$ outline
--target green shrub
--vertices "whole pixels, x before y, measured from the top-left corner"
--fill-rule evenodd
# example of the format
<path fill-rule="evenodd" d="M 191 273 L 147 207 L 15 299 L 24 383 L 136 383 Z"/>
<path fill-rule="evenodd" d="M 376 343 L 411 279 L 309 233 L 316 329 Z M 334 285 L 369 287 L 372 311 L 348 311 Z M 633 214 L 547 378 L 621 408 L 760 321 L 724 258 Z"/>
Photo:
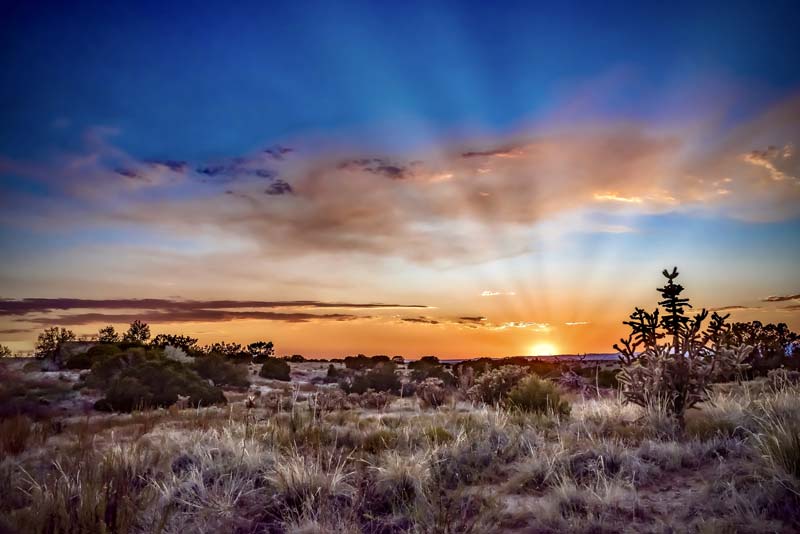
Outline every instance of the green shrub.
<path fill-rule="evenodd" d="M 211 385 L 185 364 L 165 358 L 160 351 L 146 351 L 142 349 L 132 349 L 125 352 L 111 355 L 95 363 L 86 379 L 86 384 L 104 391 L 105 397 L 94 404 L 98 410 L 127 412 L 137 409 L 167 407 L 178 401 L 179 397 L 186 397 L 191 404 L 204 406 L 226 402 L 222 390 Z"/>
<path fill-rule="evenodd" d="M 396 393 L 400 392 L 401 383 L 396 371 L 396 365 L 390 361 L 385 361 L 380 363 L 373 368 L 365 372 L 361 372 L 350 379 L 344 381 L 339 385 L 348 393 L 354 393 L 361 394 L 371 389 L 378 392 L 385 391 Z"/>
<path fill-rule="evenodd" d="M 192 367 L 201 377 L 212 381 L 215 385 L 220 386 L 245 387 L 249 386 L 249 381 L 247 375 L 248 369 L 226 360 L 224 356 L 214 353 L 198 358 L 197 358 Z"/>
<path fill-rule="evenodd" d="M 290 381 L 290 367 L 288 363 L 280 359 L 270 357 L 265 360 L 258 375 L 264 378 L 286 381 Z"/>
<path fill-rule="evenodd" d="M 508 394 L 506 401 L 508 407 L 522 411 L 540 413 L 554 413 L 567 416 L 571 410 L 569 403 L 562 399 L 557 387 L 549 380 L 540 378 L 536 375 L 529 375 L 518 383 Z"/>
<path fill-rule="evenodd" d="M 121 352 L 121 349 L 115 344 L 102 343 L 93 346 L 86 352 L 70 356 L 65 363 L 66 368 L 71 369 L 90 369 L 95 362 L 105 359 Z"/>

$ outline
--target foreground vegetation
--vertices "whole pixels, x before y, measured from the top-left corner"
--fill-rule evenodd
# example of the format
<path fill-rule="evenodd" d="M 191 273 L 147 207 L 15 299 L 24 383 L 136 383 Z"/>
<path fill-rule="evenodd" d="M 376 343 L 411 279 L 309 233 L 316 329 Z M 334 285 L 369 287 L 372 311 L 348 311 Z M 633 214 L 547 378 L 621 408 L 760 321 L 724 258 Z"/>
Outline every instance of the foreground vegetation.
<path fill-rule="evenodd" d="M 192 409 L 166 409 L 35 422 L 23 417 L 5 419 L 1 431 L 5 458 L 0 463 L 0 528 L 15 532 L 388 532 L 666 532 L 786 532 L 800 529 L 800 387 L 787 382 L 772 385 L 761 379 L 748 385 L 722 385 L 712 393 L 714 404 L 688 413 L 683 431 L 663 412 L 623 404 L 621 397 L 585 398 L 569 395 L 571 415 L 555 410 L 524 411 L 451 399 L 438 408 L 422 408 L 419 398 L 396 398 L 379 409 L 330 387 L 302 393 L 297 386 L 275 394 L 232 400 L 227 406 Z"/>

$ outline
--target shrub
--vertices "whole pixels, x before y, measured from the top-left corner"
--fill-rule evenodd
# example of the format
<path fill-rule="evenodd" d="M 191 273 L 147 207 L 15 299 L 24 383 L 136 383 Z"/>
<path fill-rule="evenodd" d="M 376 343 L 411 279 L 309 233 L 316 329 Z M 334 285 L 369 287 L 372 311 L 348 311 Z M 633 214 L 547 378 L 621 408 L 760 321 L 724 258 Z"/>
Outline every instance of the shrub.
<path fill-rule="evenodd" d="M 408 368 L 411 372 L 411 379 L 415 381 L 420 382 L 430 378 L 435 378 L 440 380 L 445 384 L 449 386 L 455 385 L 456 381 L 455 376 L 444 367 L 435 356 L 425 356 L 419 360 L 408 363 Z"/>
<path fill-rule="evenodd" d="M 127 412 L 138 409 L 170 406 L 178 401 L 179 397 L 186 397 L 191 405 L 206 405 L 225 403 L 225 397 L 220 389 L 211 385 L 186 365 L 167 359 L 158 351 L 147 352 L 142 349 L 134 349 L 127 352 L 116 354 L 96 363 L 86 378 L 87 383 L 104 391 L 106 396 L 94 405 L 98 410 Z"/>
<path fill-rule="evenodd" d="M 197 359 L 192 366 L 197 373 L 203 378 L 211 380 L 215 385 L 220 386 L 245 387 L 249 386 L 249 381 L 247 377 L 247 369 L 236 365 L 228 361 L 222 356 L 217 354 L 210 354 Z"/>
<path fill-rule="evenodd" d="M 329 364 L 328 368 L 326 373 L 325 382 L 330 383 L 336 382 L 348 376 L 348 372 L 345 370 L 339 369 L 333 364 Z"/>
<path fill-rule="evenodd" d="M 562 399 L 557 387 L 549 380 L 540 378 L 535 375 L 529 375 L 520 381 L 508 394 L 506 403 L 511 408 L 526 412 L 545 413 L 553 413 L 561 415 L 568 415 L 571 411 L 569 403 Z"/>
<path fill-rule="evenodd" d="M 105 359 L 121 352 L 120 348 L 114 344 L 101 343 L 93 346 L 87 352 L 74 354 L 69 357 L 65 363 L 66 368 L 71 369 L 90 369 L 94 363 Z"/>
<path fill-rule="evenodd" d="M 383 409 L 389 405 L 394 399 L 392 395 L 386 392 L 377 392 L 373 390 L 368 390 L 361 394 L 351 393 L 347 398 L 352 404 L 363 408 L 372 409 Z"/>
<path fill-rule="evenodd" d="M 372 368 L 380 364 L 390 362 L 390 358 L 387 356 L 377 355 L 379 356 L 368 357 L 362 354 L 355 356 L 349 356 L 344 359 L 345 368 L 356 370 L 364 370 Z"/>
<path fill-rule="evenodd" d="M 508 394 L 528 373 L 525 368 L 517 366 L 504 366 L 484 373 L 476 378 L 474 384 L 468 391 L 468 397 L 472 400 L 489 404 L 493 404 L 502 403 Z"/>
<path fill-rule="evenodd" d="M 620 352 L 623 368 L 618 377 L 623 386 L 622 392 L 626 401 L 646 408 L 658 402 L 663 402 L 665 411 L 676 419 L 679 426 L 683 428 L 685 411 L 709 399 L 711 384 L 719 373 L 738 372 L 745 368 L 744 360 L 753 349 L 747 345 L 734 348 L 722 346 L 730 329 L 725 323 L 726 317 L 714 312 L 707 328 L 703 331 L 703 324 L 709 313 L 704 309 L 692 318 L 686 316 L 686 308 L 690 308 L 689 299 L 680 296 L 685 288 L 673 281 L 680 275 L 675 267 L 671 272 L 664 270 L 663 274 L 667 280 L 666 285 L 658 290 L 662 297 L 659 305 L 664 306 L 663 316 L 658 308 L 651 314 L 638 307 L 624 323 L 631 328 L 631 334 L 613 347 Z"/>
<path fill-rule="evenodd" d="M 350 402 L 344 392 L 338 388 L 326 388 L 309 397 L 309 405 L 321 413 L 342 410 L 347 410 L 351 408 Z"/>
<path fill-rule="evenodd" d="M 585 378 L 574 371 L 568 370 L 561 375 L 558 379 L 559 384 L 566 389 L 578 392 L 583 392 L 587 387 L 587 382 Z"/>
<path fill-rule="evenodd" d="M 398 393 L 401 387 L 401 383 L 396 371 L 396 365 L 390 361 L 386 361 L 365 372 L 360 373 L 340 383 L 341 388 L 348 393 L 363 393 L 368 390 L 383 391 Z"/>
<path fill-rule="evenodd" d="M 290 372 L 290 367 L 288 363 L 279 359 L 270 357 L 265 360 L 258 375 L 264 378 L 286 381 L 291 381 Z"/>
<path fill-rule="evenodd" d="M 445 386 L 443 381 L 437 378 L 428 378 L 418 384 L 415 392 L 423 408 L 437 408 L 445 404 L 450 400 L 452 396 L 449 391 Z"/>

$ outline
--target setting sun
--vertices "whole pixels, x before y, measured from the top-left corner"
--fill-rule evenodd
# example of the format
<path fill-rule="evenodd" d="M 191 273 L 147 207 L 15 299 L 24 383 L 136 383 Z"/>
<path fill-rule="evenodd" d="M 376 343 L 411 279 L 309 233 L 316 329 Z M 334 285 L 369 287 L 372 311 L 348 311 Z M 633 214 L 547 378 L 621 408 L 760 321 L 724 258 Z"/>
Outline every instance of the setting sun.
<path fill-rule="evenodd" d="M 533 345 L 530 349 L 530 355 L 535 356 L 547 356 L 554 355 L 558 354 L 558 349 L 554 344 L 546 342 L 541 342 Z"/>

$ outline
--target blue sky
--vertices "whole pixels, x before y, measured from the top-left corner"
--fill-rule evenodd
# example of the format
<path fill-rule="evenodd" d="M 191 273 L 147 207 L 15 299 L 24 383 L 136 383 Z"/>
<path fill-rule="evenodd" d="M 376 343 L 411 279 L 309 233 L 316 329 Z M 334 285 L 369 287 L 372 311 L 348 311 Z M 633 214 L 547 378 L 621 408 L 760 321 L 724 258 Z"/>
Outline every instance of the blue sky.
<path fill-rule="evenodd" d="M 791 51 L 800 49 L 800 37 L 791 23 L 799 15 L 795 2 L 733 2 L 674 5 L 557 3 L 533 4 L 438 3 L 328 2 L 288 3 L 250 2 L 228 7 L 213 3 L 111 2 L 28 4 L 5 8 L 2 37 L 5 79 L 0 90 L 0 113 L 4 118 L 0 150 L 10 155 L 29 155 L 74 143 L 74 130 L 100 124 L 122 128 L 119 144 L 143 158 L 201 159 L 251 151 L 261 145 L 311 133 L 359 137 L 380 132 L 380 145 L 407 145 L 421 135 L 441 136 L 461 132 L 503 132 L 542 116 L 577 86 L 618 71 L 626 80 L 593 112 L 636 117 L 657 117 L 673 93 L 690 94 L 697 83 L 739 84 L 746 97 L 730 112 L 746 114 L 753 107 L 795 89 L 800 79 Z"/>
<path fill-rule="evenodd" d="M 738 318 L 783 321 L 800 328 L 795 302 L 763 304 L 764 297 L 800 293 L 796 266 L 800 258 L 800 70 L 794 57 L 800 48 L 797 2 L 642 3 L 320 2 L 221 4 L 217 3 L 109 2 L 5 4 L 0 12 L 0 241 L 6 258 L 0 270 L 0 297 L 315 299 L 342 302 L 420 302 L 431 306 L 424 322 L 392 312 L 331 324 L 331 346 L 309 341 L 308 330 L 290 320 L 164 324 L 162 328 L 242 340 L 267 327 L 291 351 L 350 352 L 347 340 L 357 336 L 362 351 L 391 352 L 398 342 L 411 354 L 463 355 L 464 335 L 480 354 L 523 353 L 529 342 L 551 343 L 563 350 L 602 350 L 609 347 L 625 314 L 658 285 L 660 268 L 682 264 L 704 305 L 739 307 Z M 51 310 L 37 315 L 0 315 L 0 341 L 25 346 Z M 459 323 L 460 316 L 485 317 L 484 329 Z M 601 310 L 610 299 L 616 308 L 610 319 Z M 580 334 L 564 323 L 588 323 Z M 73 318 L 79 330 L 98 326 Z"/>

